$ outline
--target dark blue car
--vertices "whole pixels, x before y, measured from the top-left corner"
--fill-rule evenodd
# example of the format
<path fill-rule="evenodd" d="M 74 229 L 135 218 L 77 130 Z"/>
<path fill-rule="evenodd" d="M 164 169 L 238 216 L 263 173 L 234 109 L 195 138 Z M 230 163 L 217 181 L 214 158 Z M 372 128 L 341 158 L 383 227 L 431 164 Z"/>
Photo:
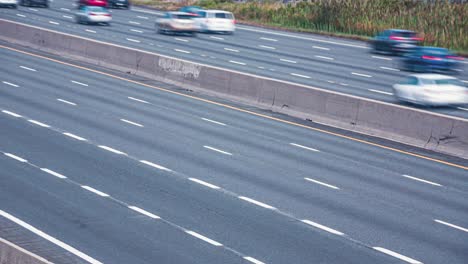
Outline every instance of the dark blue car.
<path fill-rule="evenodd" d="M 460 65 L 460 61 L 464 59 L 452 53 L 447 49 L 436 47 L 418 47 L 410 53 L 403 57 L 402 62 L 402 69 L 417 72 L 454 72 Z"/>

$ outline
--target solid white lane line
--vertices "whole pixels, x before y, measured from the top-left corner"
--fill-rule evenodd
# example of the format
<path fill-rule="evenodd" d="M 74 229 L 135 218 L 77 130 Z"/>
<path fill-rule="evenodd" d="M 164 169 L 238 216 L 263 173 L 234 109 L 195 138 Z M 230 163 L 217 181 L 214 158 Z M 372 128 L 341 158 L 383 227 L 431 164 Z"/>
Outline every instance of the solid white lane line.
<path fill-rule="evenodd" d="M 315 57 L 328 60 L 334 60 L 334 58 L 323 56 L 315 55 Z"/>
<path fill-rule="evenodd" d="M 188 178 L 189 180 L 200 184 L 213 189 L 219 189 L 221 188 L 217 186 L 201 180 L 194 178 Z"/>
<path fill-rule="evenodd" d="M 139 99 L 132 97 L 127 97 L 128 99 L 143 103 L 148 104 L 149 104 L 149 102 Z"/>
<path fill-rule="evenodd" d="M 245 63 L 231 60 L 229 62 L 234 64 L 245 65 L 247 64 Z"/>
<path fill-rule="evenodd" d="M 229 51 L 235 52 L 239 52 L 239 50 L 228 48 L 224 48 L 224 50 Z"/>
<path fill-rule="evenodd" d="M 76 106 L 77 104 L 63 99 L 57 98 L 57 102 L 58 101 L 71 105 Z"/>
<path fill-rule="evenodd" d="M 129 38 L 127 38 L 125 39 L 131 42 L 139 43 L 142 41 Z"/>
<path fill-rule="evenodd" d="M 269 49 L 276 50 L 276 48 L 274 47 L 262 45 L 259 45 L 259 47 Z"/>
<path fill-rule="evenodd" d="M 4 211 L 0 210 L 0 215 L 12 221 L 26 229 L 41 237 L 58 246 L 62 248 L 84 260 L 92 264 L 104 264 L 99 261 L 74 248 L 71 246 L 53 237 L 34 227 L 23 221 Z"/>
<path fill-rule="evenodd" d="M 220 40 L 224 40 L 224 38 L 220 37 L 210 36 L 210 38 Z"/>
<path fill-rule="evenodd" d="M 189 42 L 189 40 L 185 39 L 177 38 L 173 38 L 176 40 L 184 42 Z"/>
<path fill-rule="evenodd" d="M 294 76 L 303 78 L 310 79 L 311 77 L 304 75 L 293 73 L 289 73 Z"/>
<path fill-rule="evenodd" d="M 205 118 L 201 118 L 201 119 L 206 121 L 209 122 L 220 125 L 225 126 L 227 125 L 225 124 L 220 122 Z"/>
<path fill-rule="evenodd" d="M 62 133 L 67 136 L 75 139 L 81 141 L 87 141 L 87 139 L 80 137 L 71 133 L 65 132 L 66 133 Z"/>
<path fill-rule="evenodd" d="M 134 29 L 130 29 L 130 31 L 140 33 L 145 33 L 143 31 Z"/>
<path fill-rule="evenodd" d="M 50 128 L 50 126 L 41 122 L 35 120 L 29 119 L 28 122 L 35 124 L 42 127 L 49 128 Z"/>
<path fill-rule="evenodd" d="M 84 185 L 80 186 L 84 189 L 85 189 L 98 195 L 104 197 L 109 197 L 109 195 L 105 193 L 95 189 L 89 186 Z"/>
<path fill-rule="evenodd" d="M 4 153 L 4 155 L 16 160 L 20 162 L 27 162 L 27 160 L 22 158 L 10 153 Z"/>
<path fill-rule="evenodd" d="M 97 32 L 93 30 L 85 29 L 86 32 L 94 33 L 98 33 Z"/>
<path fill-rule="evenodd" d="M 276 42 L 279 40 L 275 39 L 262 37 L 260 37 L 260 39 L 268 41 Z"/>
<path fill-rule="evenodd" d="M 239 199 L 243 200 L 256 205 L 267 209 L 273 210 L 277 209 L 274 207 L 269 205 L 258 201 L 244 196 L 238 196 Z"/>
<path fill-rule="evenodd" d="M 214 246 L 222 246 L 222 244 L 218 242 L 208 238 L 200 234 L 193 231 L 187 230 L 185 232 L 193 236 L 210 244 Z"/>
<path fill-rule="evenodd" d="M 458 107 L 457 108 L 457 109 L 465 111 L 468 111 L 468 108 Z"/>
<path fill-rule="evenodd" d="M 401 71 L 399 69 L 387 67 L 380 67 L 381 69 L 393 71 Z"/>
<path fill-rule="evenodd" d="M 128 206 L 128 208 L 137 212 L 144 215 L 154 219 L 160 219 L 160 217 L 156 215 L 146 211 L 138 207 L 134 206 Z"/>
<path fill-rule="evenodd" d="M 49 21 L 50 24 L 59 25 L 59 23 L 54 21 Z"/>
<path fill-rule="evenodd" d="M 73 19 L 73 17 L 71 16 L 65 15 L 61 16 L 65 18 Z"/>
<path fill-rule="evenodd" d="M 146 19 L 150 19 L 148 17 L 142 16 L 137 16 L 137 18 Z"/>
<path fill-rule="evenodd" d="M 214 148 L 209 146 L 203 146 L 204 148 L 212 150 L 216 152 L 217 152 L 227 155 L 232 155 L 232 153 L 226 152 L 219 149 Z"/>
<path fill-rule="evenodd" d="M 334 190 L 339 190 L 340 188 L 336 186 L 325 183 L 320 181 L 305 177 L 304 179 L 308 181 L 313 182 L 320 185 L 325 186 L 329 188 L 336 189 Z"/>
<path fill-rule="evenodd" d="M 341 232 L 323 225 L 316 223 L 312 221 L 308 220 L 304 219 L 306 220 L 302 220 L 302 222 L 328 232 L 333 234 L 342 236 L 345 234 Z"/>
<path fill-rule="evenodd" d="M 15 87 L 19 87 L 20 86 L 9 82 L 3 81 L 1 82 L 7 85 Z"/>
<path fill-rule="evenodd" d="M 290 143 L 290 145 L 305 149 L 310 150 L 316 152 L 320 152 L 319 150 L 312 148 L 301 145 L 294 143 Z"/>
<path fill-rule="evenodd" d="M 244 259 L 255 264 L 265 264 L 265 263 L 254 258 L 249 256 L 245 257 L 244 258 Z"/>
<path fill-rule="evenodd" d="M 441 220 L 435 219 L 433 220 L 436 222 L 450 227 L 466 232 L 468 232 L 468 229 L 466 228 L 461 227 L 447 222 Z"/>
<path fill-rule="evenodd" d="M 369 91 L 382 94 L 389 95 L 393 95 L 393 93 L 383 91 L 372 89 L 368 89 Z"/>
<path fill-rule="evenodd" d="M 370 78 L 373 76 L 369 75 L 360 73 L 351 72 L 352 76 L 353 75 L 364 77 Z"/>
<path fill-rule="evenodd" d="M 82 83 L 77 81 L 71 80 L 72 83 L 77 84 L 83 86 L 88 86 L 88 84 Z"/>
<path fill-rule="evenodd" d="M 3 113 L 10 115 L 14 117 L 22 117 L 22 116 L 13 112 L 5 110 L 2 110 Z"/>
<path fill-rule="evenodd" d="M 35 69 L 24 66 L 19 66 L 20 68 L 30 71 L 36 72 L 36 70 Z"/>
<path fill-rule="evenodd" d="M 173 50 L 179 52 L 189 54 L 192 52 L 188 51 L 179 49 L 175 49 Z"/>
<path fill-rule="evenodd" d="M 134 21 L 128 21 L 128 23 L 138 25 L 142 24 L 141 23 Z"/>
<path fill-rule="evenodd" d="M 62 179 L 66 179 L 67 177 L 61 174 L 46 168 L 41 168 L 41 170 L 49 174 L 59 178 Z"/>
<path fill-rule="evenodd" d="M 160 165 L 144 160 L 140 160 L 141 163 L 145 164 L 158 169 L 168 171 L 173 171 L 169 169 Z"/>
<path fill-rule="evenodd" d="M 298 63 L 296 61 L 285 59 L 280 58 L 280 61 L 292 63 Z"/>
<path fill-rule="evenodd" d="M 331 49 L 329 48 L 318 46 L 312 46 L 313 48 L 323 50 L 327 50 L 327 51 Z"/>
<path fill-rule="evenodd" d="M 380 247 L 373 247 L 374 249 L 383 253 L 394 257 L 409 263 L 414 264 L 423 264 L 423 263 L 417 260 L 405 256 L 390 250 Z"/>
<path fill-rule="evenodd" d="M 132 125 L 140 127 L 144 127 L 144 126 L 138 123 L 133 122 L 125 119 L 120 119 L 121 121 Z"/>
<path fill-rule="evenodd" d="M 388 60 L 390 61 L 393 59 L 384 57 L 376 56 L 372 56 L 372 58 L 384 60 Z"/>
<path fill-rule="evenodd" d="M 414 180 L 421 182 L 422 182 L 436 186 L 437 186 L 441 187 L 442 185 L 438 183 L 433 182 L 418 178 L 413 176 L 407 175 L 401 175 L 404 177 Z"/>
<path fill-rule="evenodd" d="M 60 10 L 66 11 L 70 11 L 70 9 L 64 8 L 60 8 Z"/>
<path fill-rule="evenodd" d="M 23 17 L 27 17 L 25 15 L 21 14 L 16 14 L 17 16 L 25 18 Z"/>
<path fill-rule="evenodd" d="M 120 151 L 104 145 L 99 145 L 98 147 L 100 148 L 116 154 L 123 155 L 128 155 L 125 153 Z"/>

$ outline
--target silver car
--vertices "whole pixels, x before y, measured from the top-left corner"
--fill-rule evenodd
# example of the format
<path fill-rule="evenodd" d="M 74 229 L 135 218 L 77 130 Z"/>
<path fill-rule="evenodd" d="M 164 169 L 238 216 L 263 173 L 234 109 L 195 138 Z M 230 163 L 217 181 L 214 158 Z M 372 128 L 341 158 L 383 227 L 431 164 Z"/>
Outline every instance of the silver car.
<path fill-rule="evenodd" d="M 397 100 L 423 105 L 436 106 L 463 105 L 468 103 L 468 89 L 460 80 L 455 77 L 437 74 L 415 74 L 407 77 L 406 80 L 393 86 L 394 95 Z"/>
<path fill-rule="evenodd" d="M 77 23 L 84 24 L 88 24 L 93 23 L 95 24 L 102 23 L 106 25 L 110 25 L 110 21 L 112 20 L 112 16 L 111 15 L 107 9 L 103 7 L 93 6 L 82 6 L 81 8 L 80 6 L 78 13 L 75 14 L 75 19 Z"/>

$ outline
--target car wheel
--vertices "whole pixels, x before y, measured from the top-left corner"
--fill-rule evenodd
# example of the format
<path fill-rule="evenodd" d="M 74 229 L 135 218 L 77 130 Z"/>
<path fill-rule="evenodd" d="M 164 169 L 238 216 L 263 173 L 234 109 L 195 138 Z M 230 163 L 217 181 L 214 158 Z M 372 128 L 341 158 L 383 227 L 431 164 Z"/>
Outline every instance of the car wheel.
<path fill-rule="evenodd" d="M 197 33 L 195 32 L 191 32 L 190 35 L 192 37 L 196 37 L 197 35 Z"/>

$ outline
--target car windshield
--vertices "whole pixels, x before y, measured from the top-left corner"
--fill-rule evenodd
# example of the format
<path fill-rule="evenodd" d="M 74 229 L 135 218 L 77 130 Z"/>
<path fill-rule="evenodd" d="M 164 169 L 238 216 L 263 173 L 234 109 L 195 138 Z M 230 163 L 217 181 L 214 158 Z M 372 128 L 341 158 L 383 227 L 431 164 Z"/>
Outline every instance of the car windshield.
<path fill-rule="evenodd" d="M 233 15 L 230 13 L 216 13 L 215 16 L 216 18 L 229 19 L 233 19 Z"/>
<path fill-rule="evenodd" d="M 435 83 L 438 85 L 449 85 L 464 86 L 462 82 L 460 80 L 456 79 L 438 79 L 440 80 L 435 80 Z"/>
<path fill-rule="evenodd" d="M 93 12 L 107 12 L 105 8 L 101 7 L 93 6 L 88 6 L 87 9 L 88 11 Z"/>
<path fill-rule="evenodd" d="M 191 19 L 195 17 L 192 15 L 179 14 L 171 16 L 175 19 Z"/>

